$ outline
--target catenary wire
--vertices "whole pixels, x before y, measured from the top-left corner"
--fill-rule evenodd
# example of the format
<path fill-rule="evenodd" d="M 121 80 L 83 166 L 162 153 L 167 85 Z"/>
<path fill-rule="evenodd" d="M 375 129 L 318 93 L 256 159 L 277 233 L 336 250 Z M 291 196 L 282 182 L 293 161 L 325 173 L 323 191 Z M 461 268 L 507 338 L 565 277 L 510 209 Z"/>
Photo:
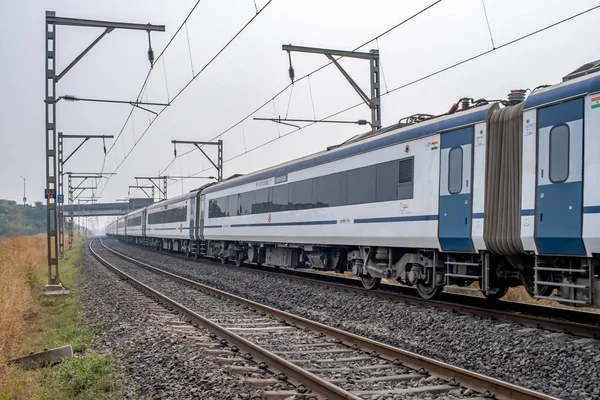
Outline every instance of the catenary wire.
<path fill-rule="evenodd" d="M 429 74 L 394 88 L 382 95 L 382 97 L 437 75 L 484 56 L 496 50 L 499 50 L 526 39 L 530 37 L 562 24 L 578 17 L 600 8 L 599 4 L 549 25 L 519 37 L 494 48 L 482 52 Z M 234 160 L 255 150 L 257 150 L 285 137 L 323 121 L 351 110 L 364 104 L 363 101 L 336 112 L 316 121 L 286 133 L 278 137 L 263 143 L 235 156 L 223 161 L 225 163 Z M 188 176 L 194 177 L 213 168 L 209 167 Z"/>
<path fill-rule="evenodd" d="M 485 0 L 482 0 L 482 4 L 484 13 L 485 19 L 487 26 L 491 42 L 492 48 L 495 48 L 494 40 L 493 37 L 486 9 Z"/>
<path fill-rule="evenodd" d="M 169 104 L 171 104 L 185 91 L 194 80 L 226 50 L 229 46 L 253 21 L 271 4 L 273 0 L 268 0 L 263 7 L 258 10 L 260 11 L 251 17 L 236 33 L 203 67 L 200 71 L 198 71 L 188 83 L 174 96 Z M 154 123 L 162 114 L 167 108 L 165 105 L 150 122 L 137 141 L 135 141 L 133 146 L 125 155 L 122 161 L 117 166 L 113 172 L 116 172 L 127 159 Z M 106 180 L 100 194 L 104 191 L 110 180 L 113 175 L 110 175 Z M 129 119 L 133 111 L 133 106 L 130 114 Z M 194 7 L 196 7 L 200 0 L 199 0 Z M 161 56 L 164 52 L 164 49 L 161 53 Z M 124 130 L 125 125 L 123 127 Z"/>
<path fill-rule="evenodd" d="M 179 27 L 170 39 L 166 45 L 156 58 L 154 64 L 163 57 L 164 53 L 169 47 L 173 41 L 177 36 L 197 7 L 202 0 L 197 0 L 196 2 L 188 14 Z M 136 98 L 139 101 L 146 86 L 148 82 L 150 76 L 153 70 L 153 65 L 148 70 L 148 71 L 138 94 Z M 109 148 L 107 152 L 109 154 L 114 145 L 121 135 L 124 128 L 124 126 Z M 125 126 L 131 117 L 132 114 L 135 107 L 132 106 L 130 112 L 123 125 Z"/>
<path fill-rule="evenodd" d="M 398 23 L 379 34 L 356 47 L 350 51 L 355 51 L 384 36 L 429 10 L 442 2 L 442 0 L 437 0 L 419 11 Z M 238 126 L 241 122 L 246 120 L 266 106 L 269 102 L 273 102 L 275 108 L 274 100 L 282 94 L 289 88 L 294 85 L 291 83 L 284 87 L 278 92 L 265 102 L 234 124 L 213 138 L 208 141 L 211 141 L 217 139 Z M 333 64 L 333 62 L 329 62 L 298 78 L 296 78 L 294 83 L 301 81 L 322 70 Z M 196 147 L 177 156 L 178 157 L 182 157 L 197 150 Z M 160 171 L 166 171 L 172 164 L 175 160 L 171 160 L 171 162 L 164 168 Z M 343 56 L 337 57 L 336 61 L 340 60 Z M 278 125 L 278 135 L 281 136 L 280 131 Z M 276 109 L 275 110 L 275 115 L 278 115 Z"/>

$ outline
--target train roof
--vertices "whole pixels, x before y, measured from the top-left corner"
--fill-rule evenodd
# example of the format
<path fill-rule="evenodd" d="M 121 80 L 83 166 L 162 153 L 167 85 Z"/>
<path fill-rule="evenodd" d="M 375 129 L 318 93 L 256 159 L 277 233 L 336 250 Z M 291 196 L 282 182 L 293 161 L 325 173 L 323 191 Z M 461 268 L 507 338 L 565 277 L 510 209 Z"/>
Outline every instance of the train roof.
<path fill-rule="evenodd" d="M 564 77 L 565 81 L 533 92 L 527 99 L 523 107 L 523 110 L 534 108 L 571 98 L 582 96 L 591 93 L 600 92 L 600 72 L 598 72 L 571 79 L 570 76 L 575 73 L 578 73 L 579 69 Z"/>
<path fill-rule="evenodd" d="M 453 114 L 436 118 L 412 125 L 398 124 L 376 131 L 376 135 L 372 136 L 370 131 L 360 136 L 364 139 L 356 141 L 355 137 L 348 142 L 337 147 L 297 159 L 217 184 L 207 188 L 202 192 L 205 194 L 277 176 L 323 164 L 344 158 L 427 136 L 437 133 L 485 121 L 489 108 L 494 105 L 486 105 Z"/>
<path fill-rule="evenodd" d="M 197 191 L 193 191 L 191 192 L 185 193 L 181 195 L 174 197 L 170 199 L 161 201 L 157 203 L 155 203 L 147 207 L 148 210 L 151 210 L 159 208 L 182 201 L 188 199 L 193 198 L 197 195 Z"/>

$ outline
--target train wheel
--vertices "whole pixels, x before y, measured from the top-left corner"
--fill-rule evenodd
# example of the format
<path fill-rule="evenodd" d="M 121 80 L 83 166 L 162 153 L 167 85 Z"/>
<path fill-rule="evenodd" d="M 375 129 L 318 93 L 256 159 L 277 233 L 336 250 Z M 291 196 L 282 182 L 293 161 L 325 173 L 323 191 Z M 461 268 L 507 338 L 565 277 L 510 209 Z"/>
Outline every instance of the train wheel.
<path fill-rule="evenodd" d="M 438 296 L 442 291 L 444 287 L 440 286 L 431 284 L 427 284 L 420 282 L 419 281 L 416 285 L 417 290 L 419 295 L 423 298 L 428 300 Z"/>
<path fill-rule="evenodd" d="M 370 276 L 371 275 L 365 277 L 361 277 L 361 281 L 364 288 L 370 290 L 376 289 L 380 284 L 381 280 L 382 279 Z"/>
<path fill-rule="evenodd" d="M 521 282 L 525 288 L 529 296 L 534 297 L 534 280 L 532 276 L 528 274 L 521 274 L 520 277 Z M 539 296 L 550 296 L 553 291 L 556 288 L 553 286 L 544 285 L 539 287 Z M 546 277 L 543 277 L 542 280 L 547 279 Z"/>
<path fill-rule="evenodd" d="M 509 288 L 508 285 L 501 285 L 497 288 L 495 288 L 491 290 L 486 294 L 484 292 L 484 295 L 488 300 L 493 301 L 499 300 L 501 298 L 505 296 Z"/>

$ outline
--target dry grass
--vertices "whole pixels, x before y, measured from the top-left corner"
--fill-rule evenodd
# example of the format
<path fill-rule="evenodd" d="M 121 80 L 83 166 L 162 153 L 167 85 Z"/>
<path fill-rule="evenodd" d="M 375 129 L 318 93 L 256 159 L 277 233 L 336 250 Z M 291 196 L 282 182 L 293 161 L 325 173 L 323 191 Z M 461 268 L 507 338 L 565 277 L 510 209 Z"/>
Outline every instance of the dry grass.
<path fill-rule="evenodd" d="M 513 288 L 509 288 L 508 292 L 502 299 L 502 300 L 546 306 L 560 308 L 573 309 L 579 311 L 585 311 L 589 312 L 600 313 L 600 308 L 580 307 L 575 307 L 554 301 L 548 300 L 538 300 L 531 297 L 529 295 L 523 286 Z M 454 293 L 479 297 L 484 297 L 482 293 L 478 291 L 472 291 L 462 290 L 459 288 L 450 288 L 446 287 L 445 292 Z M 478 283 L 474 283 L 470 287 L 479 287 Z"/>
<path fill-rule="evenodd" d="M 55 298 L 45 298 L 40 291 L 47 279 L 46 240 L 45 234 L 32 237 L 17 237 L 0 242 L 0 400 L 93 399 L 120 399 L 119 377 L 115 375 L 110 358 L 95 353 L 88 348 L 96 334 L 81 321 L 79 296 L 77 288 L 81 273 L 79 266 L 83 243 L 77 240 L 73 249 L 68 251 L 60 262 L 60 274 L 62 283 L 70 289 L 71 294 Z M 61 346 L 71 344 L 77 357 L 63 362 L 57 366 L 30 370 L 25 370 L 7 365 L 6 361 L 17 355 Z"/>
<path fill-rule="evenodd" d="M 38 308 L 37 293 L 40 289 L 40 282 L 44 279 L 46 264 L 46 236 L 42 235 L 16 237 L 0 242 L 0 377 L 0 385 L 3 381 L 1 367 L 7 359 L 19 353 L 22 349 L 23 340 L 27 332 L 28 320 Z"/>

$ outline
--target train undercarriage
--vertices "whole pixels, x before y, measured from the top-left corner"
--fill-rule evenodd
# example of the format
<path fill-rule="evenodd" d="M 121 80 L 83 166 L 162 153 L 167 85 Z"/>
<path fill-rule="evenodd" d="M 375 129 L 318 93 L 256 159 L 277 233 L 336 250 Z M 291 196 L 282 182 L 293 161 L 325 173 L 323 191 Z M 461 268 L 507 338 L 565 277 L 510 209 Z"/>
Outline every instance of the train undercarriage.
<path fill-rule="evenodd" d="M 322 271 L 349 272 L 360 278 L 365 289 L 376 289 L 383 279 L 394 280 L 401 284 L 415 287 L 421 297 L 429 299 L 439 296 L 445 287 L 455 287 L 464 290 L 481 291 L 488 300 L 496 300 L 504 296 L 511 287 L 523 286 L 531 298 L 550 299 L 576 306 L 600 306 L 600 258 L 562 257 L 545 257 L 530 255 L 500 256 L 488 253 L 468 254 L 441 253 L 431 249 L 409 249 L 369 246 L 327 246 L 241 242 L 210 240 L 199 241 L 124 237 L 124 241 L 153 248 L 159 251 L 171 251 L 183 253 L 188 257 L 210 257 L 218 259 L 223 263 L 232 262 L 239 266 L 245 263 L 271 266 L 277 268 L 302 268 Z"/>

